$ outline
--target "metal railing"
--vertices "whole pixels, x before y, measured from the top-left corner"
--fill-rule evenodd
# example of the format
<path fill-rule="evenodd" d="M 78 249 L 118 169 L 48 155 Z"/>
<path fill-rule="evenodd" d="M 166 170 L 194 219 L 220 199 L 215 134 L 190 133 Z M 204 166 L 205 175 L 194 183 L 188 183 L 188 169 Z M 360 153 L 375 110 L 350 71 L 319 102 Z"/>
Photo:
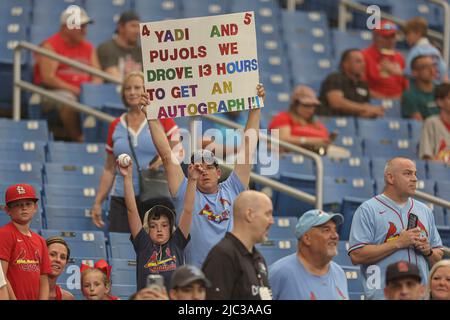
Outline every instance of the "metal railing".
<path fill-rule="evenodd" d="M 21 50 L 28 50 L 50 58 L 81 70 L 92 75 L 97 76 L 117 84 L 122 84 L 119 80 L 104 72 L 81 63 L 72 60 L 48 50 L 30 43 L 21 41 L 14 50 L 13 107 L 13 119 L 17 121 L 21 118 L 21 90 L 26 90 L 40 95 L 68 106 L 82 113 L 88 114 L 108 123 L 112 122 L 115 118 L 110 115 L 92 108 L 78 102 L 65 100 L 52 92 L 43 88 L 22 80 L 20 71 L 21 61 Z M 273 189 L 287 194 L 295 198 L 313 205 L 318 209 L 322 209 L 323 201 L 323 168 L 322 159 L 315 153 L 288 143 L 274 139 L 261 134 L 261 138 L 277 143 L 285 148 L 302 154 L 313 159 L 316 163 L 316 196 L 307 193 L 273 180 L 251 172 L 251 179 L 255 182 L 269 187 Z M 219 123 L 232 128 L 242 128 L 234 122 L 209 115 L 203 117 L 205 117 L 212 121 Z M 232 169 L 231 165 L 225 167 Z"/>
<path fill-rule="evenodd" d="M 444 9 L 444 28 L 443 33 L 438 32 L 433 30 L 428 30 L 428 36 L 434 38 L 443 42 L 443 57 L 446 62 L 448 67 L 449 62 L 450 50 L 450 7 L 448 3 L 444 0 L 428 0 L 431 2 L 441 5 Z M 353 2 L 350 0 L 340 0 L 339 6 L 338 23 L 338 27 L 340 31 L 345 32 L 346 28 L 347 20 L 347 9 L 353 9 L 353 10 L 365 13 L 368 6 Z M 405 21 L 394 16 L 386 13 L 381 12 L 381 17 L 390 20 L 403 27 L 406 23 Z"/>

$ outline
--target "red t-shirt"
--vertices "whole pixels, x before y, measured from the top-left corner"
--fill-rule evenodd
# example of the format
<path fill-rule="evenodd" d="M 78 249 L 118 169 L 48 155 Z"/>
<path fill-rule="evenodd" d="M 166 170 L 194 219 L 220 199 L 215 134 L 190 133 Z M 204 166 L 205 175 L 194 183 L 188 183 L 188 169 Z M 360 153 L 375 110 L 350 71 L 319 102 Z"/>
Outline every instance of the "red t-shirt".
<path fill-rule="evenodd" d="M 269 125 L 269 129 L 273 129 L 288 126 L 291 128 L 291 135 L 299 137 L 314 137 L 328 139 L 329 135 L 328 129 L 320 122 L 316 121 L 312 124 L 302 125 L 294 121 L 291 115 L 287 112 L 281 112 L 275 116 Z"/>
<path fill-rule="evenodd" d="M 75 46 L 67 44 L 58 32 L 43 42 L 50 44 L 54 52 L 66 57 L 91 66 L 91 59 L 94 49 L 93 45 L 89 42 L 85 40 Z M 90 82 L 92 78 L 91 75 L 80 70 L 59 62 L 55 75 L 55 76 L 74 86 L 80 88 L 81 84 L 85 82 Z M 35 64 L 34 69 L 34 80 L 36 84 L 40 84 L 42 80 L 41 79 L 39 69 L 39 64 Z"/>
<path fill-rule="evenodd" d="M 369 89 L 388 97 L 400 97 L 405 89 L 406 90 L 408 86 L 408 82 L 406 78 L 402 76 L 397 76 L 385 74 L 380 72 L 380 62 L 384 59 L 386 59 L 399 64 L 402 70 L 405 68 L 405 62 L 403 57 L 398 51 L 393 55 L 382 55 L 380 51 L 373 45 L 362 51 L 365 61 L 366 70 L 365 73 L 365 79 L 368 83 Z"/>
<path fill-rule="evenodd" d="M 18 300 L 39 300 L 40 276 L 51 273 L 50 260 L 46 244 L 45 239 L 32 231 L 30 236 L 23 235 L 15 226 L 12 221 L 0 228 L 0 260 L 8 261 L 8 269 L 6 276 L 13 289 L 15 295 Z"/>

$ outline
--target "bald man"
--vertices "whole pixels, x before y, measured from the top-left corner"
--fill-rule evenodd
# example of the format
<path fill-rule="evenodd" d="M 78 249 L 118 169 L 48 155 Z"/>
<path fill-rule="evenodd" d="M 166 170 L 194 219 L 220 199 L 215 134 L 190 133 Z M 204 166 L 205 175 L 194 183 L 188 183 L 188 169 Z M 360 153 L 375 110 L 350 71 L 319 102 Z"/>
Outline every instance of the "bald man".
<path fill-rule="evenodd" d="M 350 246 L 348 251 L 353 264 L 361 266 L 361 272 L 363 276 L 366 299 L 383 299 L 386 269 L 388 265 L 403 260 L 417 265 L 421 273 L 421 277 L 425 282 L 428 278 L 429 268 L 443 257 L 442 242 L 436 227 L 432 210 L 423 203 L 412 198 L 415 194 L 417 179 L 416 164 L 410 159 L 398 157 L 387 161 L 384 174 L 385 186 L 382 194 L 376 196 L 362 204 L 354 214 L 350 234 Z M 416 223 L 413 219 L 418 218 Z"/>
<path fill-rule="evenodd" d="M 207 291 L 206 300 L 214 299 L 229 300 L 272 300 L 268 279 L 267 265 L 263 257 L 254 246 L 258 243 L 267 241 L 269 228 L 274 222 L 272 213 L 273 209 L 271 200 L 264 193 L 249 190 L 241 193 L 235 200 L 233 205 L 234 225 L 231 232 L 227 232 L 225 236 L 209 253 L 203 265 L 203 271 L 206 277 L 210 280 L 212 285 Z"/>

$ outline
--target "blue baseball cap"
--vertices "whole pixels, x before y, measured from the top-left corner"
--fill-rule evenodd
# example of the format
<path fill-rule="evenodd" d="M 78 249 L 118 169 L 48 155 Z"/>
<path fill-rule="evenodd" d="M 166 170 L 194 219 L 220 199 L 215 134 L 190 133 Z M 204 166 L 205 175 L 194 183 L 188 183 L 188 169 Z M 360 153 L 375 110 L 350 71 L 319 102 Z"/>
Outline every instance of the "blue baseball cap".
<path fill-rule="evenodd" d="M 298 240 L 308 231 L 313 227 L 322 225 L 326 223 L 332 219 L 337 225 L 343 224 L 344 218 L 341 214 L 337 213 L 328 213 L 322 210 L 314 209 L 315 210 L 310 210 L 306 212 L 300 217 L 296 226 L 295 234 Z"/>

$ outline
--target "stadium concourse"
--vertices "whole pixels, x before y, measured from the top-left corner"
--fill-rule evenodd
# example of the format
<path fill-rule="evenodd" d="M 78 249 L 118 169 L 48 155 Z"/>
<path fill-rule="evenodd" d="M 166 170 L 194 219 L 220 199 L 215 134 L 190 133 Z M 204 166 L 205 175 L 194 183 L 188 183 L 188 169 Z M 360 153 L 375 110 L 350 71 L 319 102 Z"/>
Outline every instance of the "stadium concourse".
<path fill-rule="evenodd" d="M 0 5 L 0 111 L 7 116 L 12 110 L 13 46 L 18 41 L 27 41 L 37 45 L 57 31 L 60 13 L 70 4 L 77 4 L 84 8 L 95 21 L 88 29 L 87 39 L 97 46 L 112 37 L 118 17 L 124 11 L 133 10 L 139 13 L 142 22 L 230 13 L 254 10 L 256 17 L 257 38 L 260 78 L 266 89 L 266 107 L 262 109 L 261 127 L 266 128 L 274 115 L 288 109 L 292 89 L 298 84 L 308 85 L 318 93 L 322 82 L 328 74 L 337 70 L 342 52 L 350 48 L 366 48 L 372 44 L 372 32 L 366 29 L 365 15 L 354 13 L 345 33 L 337 30 L 337 0 L 303 0 L 293 12 L 286 9 L 286 1 L 263 0 L 1 0 Z M 107 260 L 112 267 L 112 294 L 126 300 L 136 291 L 136 257 L 128 234 L 109 232 L 107 226 L 100 230 L 93 224 L 90 212 L 95 198 L 106 157 L 105 144 L 107 138 L 108 124 L 86 115 L 80 115 L 84 143 L 59 141 L 49 128 L 55 121 L 55 114 L 45 112 L 41 105 L 24 92 L 22 99 L 23 121 L 13 121 L 6 116 L 0 119 L 0 195 L 4 195 L 6 188 L 14 183 L 29 183 L 35 188 L 39 202 L 39 209 L 30 227 L 45 238 L 58 235 L 66 240 L 71 249 L 70 260 L 65 271 L 58 279 L 58 284 L 81 300 L 79 265 L 87 261 Z M 375 119 L 323 116 L 318 117 L 329 131 L 339 134 L 333 144 L 349 149 L 351 158 L 336 160 L 324 157 L 324 211 L 341 212 L 346 221 L 337 229 L 340 237 L 337 256 L 333 260 L 346 271 L 350 299 L 363 299 L 363 289 L 359 267 L 353 265 L 347 253 L 352 216 L 362 202 L 382 192 L 384 167 L 387 160 L 397 156 L 403 156 L 414 160 L 417 166 L 418 190 L 450 200 L 450 167 L 446 164 L 419 159 L 418 150 L 422 121 L 402 118 L 400 100 L 378 99 L 370 102 L 385 106 L 385 116 Z M 284 194 L 271 191 L 275 221 L 269 232 L 269 240 L 256 246 L 265 258 L 268 266 L 281 258 L 297 251 L 295 228 L 299 215 L 314 207 Z M 271 178 L 311 194 L 315 192 L 315 166 L 312 160 L 301 155 L 285 154 L 280 157 L 280 171 Z M 442 31 L 444 24 L 442 9 L 429 1 L 357 0 L 361 3 L 379 4 L 384 11 L 405 20 L 421 15 L 427 20 L 431 29 Z M 125 111 L 117 85 L 84 83 L 81 87 L 80 102 L 117 117 Z M 438 206 L 433 206 L 434 219 L 444 245 L 450 246 L 450 211 Z M 23 79 L 31 81 L 34 58 L 29 52 L 23 51 L 21 70 Z M 189 129 L 188 118 L 176 118 L 177 126 Z M 9 217 L 0 210 L 0 226 L 9 223 Z M 104 218 L 108 215 L 109 196 L 101 207 Z M 399 42 L 398 47 L 401 53 L 407 53 L 405 42 Z M 213 123 L 203 120 L 203 129 L 211 127 Z M 252 169 L 258 173 L 261 168 L 257 165 Z"/>

